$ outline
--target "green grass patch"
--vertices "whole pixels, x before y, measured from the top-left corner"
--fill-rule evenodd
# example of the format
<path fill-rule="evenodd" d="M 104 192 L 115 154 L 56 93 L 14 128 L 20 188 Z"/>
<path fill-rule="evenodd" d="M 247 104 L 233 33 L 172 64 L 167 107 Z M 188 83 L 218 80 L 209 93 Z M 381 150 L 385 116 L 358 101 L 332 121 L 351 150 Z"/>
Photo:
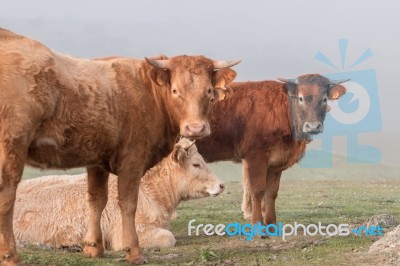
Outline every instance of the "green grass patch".
<path fill-rule="evenodd" d="M 226 183 L 226 190 L 221 196 L 183 202 L 178 207 L 178 218 L 172 221 L 171 230 L 176 236 L 177 242 L 175 247 L 161 250 L 144 250 L 151 265 L 314 265 L 377 265 L 375 260 L 366 259 L 366 253 L 369 247 L 378 238 L 351 236 L 344 237 L 302 236 L 290 236 L 284 242 L 278 237 L 263 239 L 258 237 L 248 242 L 243 237 L 215 236 L 188 236 L 188 222 L 196 218 L 196 223 L 227 224 L 236 221 L 244 224 L 240 207 L 242 197 L 241 166 L 237 164 L 212 164 L 213 169 Z M 305 224 L 322 222 L 324 224 L 339 223 L 358 224 L 377 214 L 387 213 L 396 216 L 400 221 L 400 172 L 398 168 L 381 165 L 349 165 L 337 159 L 334 169 L 303 169 L 295 166 L 284 173 L 277 203 L 277 220 L 286 223 L 300 223 Z M 71 253 L 60 250 L 49 250 L 31 246 L 18 249 L 27 265 L 130 265 L 120 260 L 125 253 L 107 251 L 104 259 L 86 259 L 82 253 Z M 26 169 L 24 178 L 50 174 L 30 169 Z M 77 169 L 66 173 L 81 173 L 84 169 Z"/>

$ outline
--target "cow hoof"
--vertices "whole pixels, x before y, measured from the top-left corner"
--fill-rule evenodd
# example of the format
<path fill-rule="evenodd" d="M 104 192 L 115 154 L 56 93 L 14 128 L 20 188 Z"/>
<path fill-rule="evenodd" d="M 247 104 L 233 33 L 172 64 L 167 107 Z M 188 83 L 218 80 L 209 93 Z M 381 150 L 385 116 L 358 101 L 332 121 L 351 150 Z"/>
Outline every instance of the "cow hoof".
<path fill-rule="evenodd" d="M 148 263 L 148 262 L 145 256 L 141 254 L 137 255 L 133 255 L 129 253 L 125 257 L 127 261 L 133 264 L 140 265 L 142 265 Z"/>
<path fill-rule="evenodd" d="M 5 253 L 7 254 L 3 255 L 1 262 L 1 266 L 17 266 L 22 265 L 21 261 L 18 255 L 14 255 L 10 253 Z"/>
<path fill-rule="evenodd" d="M 84 248 L 83 251 L 84 255 L 87 257 L 100 257 L 104 255 L 104 249 L 102 246 L 95 243 L 87 243 Z"/>

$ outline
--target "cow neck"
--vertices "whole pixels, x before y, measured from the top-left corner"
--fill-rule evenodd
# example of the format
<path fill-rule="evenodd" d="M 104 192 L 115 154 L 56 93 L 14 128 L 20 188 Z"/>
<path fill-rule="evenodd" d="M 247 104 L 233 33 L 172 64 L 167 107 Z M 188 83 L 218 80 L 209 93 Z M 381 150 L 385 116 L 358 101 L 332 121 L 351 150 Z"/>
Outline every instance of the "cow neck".
<path fill-rule="evenodd" d="M 174 181 L 173 175 L 175 174 L 175 168 L 177 167 L 169 155 L 167 158 L 165 158 L 158 164 L 146 172 L 146 175 L 142 178 L 141 187 L 144 194 L 153 200 L 159 207 L 164 209 L 169 216 L 171 216 L 173 212 L 178 205 L 180 201 L 180 199 L 177 187 Z"/>

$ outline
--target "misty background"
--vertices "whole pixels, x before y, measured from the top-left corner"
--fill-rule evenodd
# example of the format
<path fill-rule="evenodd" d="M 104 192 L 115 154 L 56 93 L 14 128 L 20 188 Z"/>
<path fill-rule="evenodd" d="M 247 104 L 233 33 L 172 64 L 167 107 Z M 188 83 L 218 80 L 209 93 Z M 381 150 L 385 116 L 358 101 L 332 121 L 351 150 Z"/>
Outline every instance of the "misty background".
<path fill-rule="evenodd" d="M 213 1 L 209 0 L 197 1 L 162 0 L 130 1 L 54 1 L 46 0 L 26 1 L 0 0 L 0 27 L 5 28 L 40 41 L 53 50 L 73 56 L 89 58 L 115 55 L 140 58 L 162 54 L 170 56 L 181 54 L 202 54 L 214 59 L 225 60 L 243 59 L 242 63 L 234 68 L 238 73 L 237 81 L 275 79 L 279 77 L 293 78 L 306 73 L 318 73 L 323 74 L 347 71 L 349 66 L 367 49 L 371 49 L 373 56 L 364 62 L 356 66 L 352 70 L 372 69 L 376 71 L 383 128 L 380 132 L 360 134 L 359 142 L 377 147 L 382 152 L 382 161 L 386 164 L 399 165 L 400 157 L 397 153 L 400 149 L 399 97 L 400 51 L 400 19 L 398 15 L 400 8 L 400 1 L 319 1 L 315 0 L 297 1 L 235 1 L 229 0 Z M 342 66 L 338 43 L 338 39 L 348 39 L 348 48 L 344 69 Z M 338 153 L 346 153 L 346 136 L 339 136 L 334 139 L 334 151 Z M 319 51 L 326 55 L 338 69 L 334 69 L 316 60 L 315 55 Z M 321 144 L 316 141 L 313 145 L 317 147 Z"/>

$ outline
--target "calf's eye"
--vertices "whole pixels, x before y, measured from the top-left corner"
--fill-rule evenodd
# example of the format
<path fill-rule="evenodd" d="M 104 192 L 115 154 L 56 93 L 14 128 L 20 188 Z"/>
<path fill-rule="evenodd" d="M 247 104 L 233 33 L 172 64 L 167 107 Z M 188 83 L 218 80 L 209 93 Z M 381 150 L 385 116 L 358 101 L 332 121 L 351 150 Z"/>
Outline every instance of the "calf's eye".
<path fill-rule="evenodd" d="M 302 96 L 300 96 L 298 97 L 299 101 L 299 102 L 303 102 L 304 100 Z"/>
<path fill-rule="evenodd" d="M 196 163 L 195 164 L 194 162 L 193 167 L 198 168 L 200 168 L 200 164 Z"/>

